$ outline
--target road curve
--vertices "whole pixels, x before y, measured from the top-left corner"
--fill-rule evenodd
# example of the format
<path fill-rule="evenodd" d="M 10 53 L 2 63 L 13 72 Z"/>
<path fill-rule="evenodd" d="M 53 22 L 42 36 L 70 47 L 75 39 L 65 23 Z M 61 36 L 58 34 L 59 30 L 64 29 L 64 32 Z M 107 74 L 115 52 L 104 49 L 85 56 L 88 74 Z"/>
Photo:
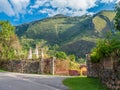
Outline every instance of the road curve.
<path fill-rule="evenodd" d="M 68 90 L 68 88 L 63 85 L 62 82 L 66 77 L 67 76 L 56 76 L 42 75 L 26 74 L 15 73 L 5 72 L 1 72 L 0 75 L 0 90 Z"/>

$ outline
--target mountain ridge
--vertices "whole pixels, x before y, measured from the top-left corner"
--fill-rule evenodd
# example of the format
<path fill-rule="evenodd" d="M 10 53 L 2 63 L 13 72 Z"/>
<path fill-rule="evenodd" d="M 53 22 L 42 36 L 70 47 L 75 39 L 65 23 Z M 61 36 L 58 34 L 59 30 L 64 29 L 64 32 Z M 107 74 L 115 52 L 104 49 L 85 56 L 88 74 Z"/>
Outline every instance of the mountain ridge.
<path fill-rule="evenodd" d="M 89 53 L 91 50 L 95 45 L 96 41 L 100 38 L 104 38 L 107 32 L 111 31 L 114 27 L 113 26 L 113 21 L 115 14 L 115 12 L 111 11 L 102 11 L 92 16 L 90 15 L 84 15 L 80 17 L 72 17 L 61 15 L 56 15 L 56 16 L 40 20 L 35 21 L 27 24 L 23 24 L 18 26 L 16 26 L 16 33 L 19 37 L 20 38 L 30 39 L 40 41 L 38 40 L 42 39 L 48 42 L 49 45 L 53 46 L 57 44 L 58 46 L 59 44 L 59 49 L 57 50 L 61 50 L 69 54 L 74 54 L 78 56 L 79 57 L 85 57 L 85 54 Z M 72 51 L 71 49 L 72 47 Z"/>

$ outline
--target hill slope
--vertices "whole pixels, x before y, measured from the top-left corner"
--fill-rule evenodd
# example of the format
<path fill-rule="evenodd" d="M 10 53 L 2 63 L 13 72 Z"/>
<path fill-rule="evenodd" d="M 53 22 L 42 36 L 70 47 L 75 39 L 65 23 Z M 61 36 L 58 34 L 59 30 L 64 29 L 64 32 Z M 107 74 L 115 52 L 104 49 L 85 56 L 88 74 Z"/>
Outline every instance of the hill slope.
<path fill-rule="evenodd" d="M 57 15 L 53 17 L 41 20 L 40 20 L 26 24 L 21 25 L 16 27 L 16 32 L 18 36 L 23 38 L 26 39 L 35 40 L 40 41 L 38 40 L 42 39 L 48 42 L 48 44 L 55 46 L 56 44 L 60 46 L 59 49 L 60 50 L 67 52 L 69 54 L 74 54 L 78 56 L 79 57 L 84 57 L 86 53 L 90 52 L 90 51 L 95 45 L 96 40 L 100 39 L 98 38 L 103 38 L 106 34 L 109 31 L 113 29 L 113 18 L 115 17 L 115 13 L 112 11 L 102 11 L 93 16 L 86 15 L 79 17 L 69 17 L 62 15 Z"/>

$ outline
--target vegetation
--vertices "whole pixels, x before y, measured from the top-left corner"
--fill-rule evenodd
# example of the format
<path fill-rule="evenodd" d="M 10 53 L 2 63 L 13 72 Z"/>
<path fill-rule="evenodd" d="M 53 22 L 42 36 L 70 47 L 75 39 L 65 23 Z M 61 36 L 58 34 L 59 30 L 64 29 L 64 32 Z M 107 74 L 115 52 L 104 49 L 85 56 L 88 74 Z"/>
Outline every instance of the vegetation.
<path fill-rule="evenodd" d="M 70 61 L 76 62 L 75 61 L 76 58 L 74 54 L 70 55 L 69 56 Z"/>
<path fill-rule="evenodd" d="M 103 11 L 102 14 L 103 15 L 109 18 L 109 19 L 112 23 L 114 18 L 115 18 L 116 14 L 114 11 L 109 12 L 111 11 Z"/>
<path fill-rule="evenodd" d="M 120 27 L 120 19 L 119 21 L 120 15 L 120 9 L 119 4 L 120 4 L 119 2 L 116 6 L 116 11 L 115 22 L 115 26 L 116 30 L 117 30 L 119 31 L 114 31 L 108 34 L 106 38 L 105 39 L 101 39 L 97 44 L 95 48 L 92 50 L 91 55 L 91 61 L 95 63 L 99 62 L 103 58 L 110 56 L 115 57 L 113 56 L 118 57 L 120 57 L 120 31 L 119 33 Z"/>
<path fill-rule="evenodd" d="M 62 59 L 66 59 L 67 57 L 66 53 L 64 52 L 57 52 L 55 56 L 57 57 L 55 58 Z"/>
<path fill-rule="evenodd" d="M 120 32 L 120 6 L 119 8 L 120 3 L 118 3 L 115 8 L 116 13 L 115 20 L 115 26 L 116 30 L 119 30 Z"/>
<path fill-rule="evenodd" d="M 81 58 L 79 57 L 85 58 L 85 54 L 89 53 L 93 47 L 94 47 L 97 40 L 97 39 L 102 38 L 104 38 L 105 34 L 112 29 L 111 27 L 113 19 L 115 16 L 115 12 L 111 11 L 103 11 L 93 16 L 86 15 L 79 17 L 70 17 L 62 15 L 57 15 L 53 17 L 41 20 L 40 20 L 26 24 L 20 25 L 21 26 L 16 26 L 16 32 L 19 37 L 21 42 L 24 47 L 23 48 L 28 50 L 29 48 L 30 47 L 35 48 L 36 44 L 40 42 L 42 38 L 42 40 L 46 41 L 46 43 L 49 49 L 51 55 L 52 55 L 57 52 L 54 51 L 62 51 L 69 55 L 74 54 L 76 57 Z M 56 47 L 57 44 L 57 49 Z M 98 21 L 99 19 L 99 23 Z"/>
<path fill-rule="evenodd" d="M 1 69 L 0 68 L 0 72 L 7 72 L 5 70 Z"/>
<path fill-rule="evenodd" d="M 91 16 L 86 15 L 79 17 L 69 17 L 62 15 L 57 15 L 53 17 L 37 21 L 26 24 L 20 25 L 21 26 L 16 26 L 16 31 L 15 31 L 19 37 L 20 40 L 20 43 L 16 35 L 15 36 L 14 30 L 15 28 L 7 22 L 1 22 L 0 29 L 1 38 L 0 51 L 1 55 L 0 57 L 3 59 L 12 59 L 13 57 L 17 57 L 26 58 L 28 54 L 28 52 L 30 48 L 34 49 L 37 47 L 38 47 L 40 51 L 40 48 L 44 48 L 45 57 L 47 57 L 56 56 L 57 58 L 66 59 L 66 58 L 74 62 L 75 58 L 78 62 L 80 57 L 85 58 L 85 55 L 90 52 L 93 47 L 95 47 L 95 44 L 98 39 L 103 38 L 104 38 L 104 33 L 105 35 L 108 31 L 107 29 L 111 30 L 110 29 L 110 25 L 113 25 L 111 24 L 107 24 L 112 22 L 114 16 L 114 12 L 112 11 L 102 11 L 102 12 L 95 14 L 97 15 Z M 22 46 L 22 50 L 20 50 L 21 48 L 20 44 L 21 42 Z M 101 27 L 98 26 L 98 22 L 99 23 Z M 9 40 L 5 40 L 6 37 L 6 39 L 10 39 Z M 19 55 L 20 56 L 15 56 L 15 55 Z M 105 18 L 103 17 L 107 17 L 107 19 Z M 99 21 L 99 22 L 96 21 L 100 20 Z M 104 22 L 104 26 L 103 24 Z M 4 34 L 3 32 L 4 30 Z"/>
<path fill-rule="evenodd" d="M 101 84 L 100 80 L 99 80 L 95 78 L 79 77 L 75 77 L 73 78 L 68 78 L 63 81 L 64 85 L 68 86 L 70 90 L 108 90 L 106 87 Z"/>
<path fill-rule="evenodd" d="M 80 69 L 80 64 L 75 62 L 70 61 L 69 64 L 69 69 L 72 70 L 78 70 L 79 73 L 80 71 L 79 67 Z"/>
<path fill-rule="evenodd" d="M 15 28 L 8 22 L 4 22 L 0 21 L 0 59 L 3 60 L 10 60 L 14 58 L 15 58 L 16 54 L 16 53 L 20 48 L 20 44 L 18 39 L 14 32 Z"/>
<path fill-rule="evenodd" d="M 120 33 L 119 32 L 114 35 L 111 35 L 105 39 L 100 40 L 97 44 L 95 48 L 92 50 L 91 57 L 92 62 L 98 62 L 103 58 L 110 56 L 119 56 L 120 52 Z"/>
<path fill-rule="evenodd" d="M 95 29 L 97 32 L 101 32 L 106 26 L 107 22 L 103 19 L 98 16 L 97 16 L 93 19 L 93 23 L 95 23 Z M 96 23 L 97 23 L 97 24 L 96 25 Z"/>

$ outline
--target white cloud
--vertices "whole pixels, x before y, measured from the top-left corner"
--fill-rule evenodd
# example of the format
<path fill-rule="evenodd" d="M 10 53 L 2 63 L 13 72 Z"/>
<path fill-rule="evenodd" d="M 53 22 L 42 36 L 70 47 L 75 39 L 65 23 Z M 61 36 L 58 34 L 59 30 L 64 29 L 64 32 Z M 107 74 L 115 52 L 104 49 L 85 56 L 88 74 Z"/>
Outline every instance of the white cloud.
<path fill-rule="evenodd" d="M 38 12 L 41 14 L 48 14 L 48 16 L 53 16 L 57 14 L 61 14 L 73 16 L 80 16 L 84 14 L 92 13 L 93 12 L 88 12 L 88 9 L 92 8 L 98 5 L 100 4 L 98 3 L 111 3 L 120 1 L 120 0 L 35 0 L 35 3 L 30 3 L 30 0 L 0 0 L 0 12 L 3 12 L 9 16 L 16 16 L 18 19 L 21 14 L 23 18 L 25 14 L 31 14 L 31 15 L 35 13 L 39 13 Z"/>
<path fill-rule="evenodd" d="M 30 0 L 10 0 L 10 1 L 13 6 L 14 11 L 18 17 L 19 14 L 25 14 L 26 13 L 26 9 L 29 4 L 30 4 Z"/>
<path fill-rule="evenodd" d="M 96 0 L 68 0 L 68 2 L 69 4 L 67 5 L 73 9 L 75 9 L 80 10 L 78 9 L 82 10 L 86 10 L 90 8 L 95 6 L 95 4 Z"/>
<path fill-rule="evenodd" d="M 67 6 L 68 2 L 68 0 L 53 0 L 50 2 L 52 7 L 57 8 L 63 8 Z"/>
<path fill-rule="evenodd" d="M 3 12 L 9 16 L 17 16 L 15 17 L 19 18 L 19 14 L 23 14 L 23 16 L 26 12 L 26 9 L 29 4 L 30 4 L 30 0 L 8 0 L 10 1 L 6 0 L 0 0 L 0 12 Z"/>
<path fill-rule="evenodd" d="M 57 14 L 62 14 L 74 16 L 78 16 L 89 13 L 87 12 L 87 8 L 88 9 L 93 7 L 96 6 L 96 0 L 49 0 L 49 4 L 52 8 L 51 9 L 49 8 L 50 9 L 46 8 L 48 9 L 44 8 L 43 10 L 40 10 L 40 13 L 46 13 L 50 16 Z M 47 2 L 41 3 L 38 4 L 40 5 L 36 4 L 34 5 L 36 9 L 37 8 L 39 7 L 37 6 L 41 6 L 45 4 L 46 3 L 48 3 L 48 0 L 45 1 Z M 40 2 L 42 0 L 36 0 Z"/>
<path fill-rule="evenodd" d="M 47 12 L 48 16 L 50 16 L 50 17 L 55 15 L 59 13 L 58 12 L 52 9 L 46 9 L 48 8 L 41 10 L 38 11 L 41 13 L 46 14 Z"/>
<path fill-rule="evenodd" d="M 3 12 L 9 16 L 14 16 L 15 14 L 9 2 L 7 1 L 9 0 L 0 0 L 0 12 Z"/>
<path fill-rule="evenodd" d="M 117 0 L 116 3 L 120 2 L 120 0 Z"/>
<path fill-rule="evenodd" d="M 117 0 L 101 0 L 102 3 L 108 3 L 115 2 Z"/>
<path fill-rule="evenodd" d="M 100 3 L 104 3 L 108 4 L 111 3 L 115 3 L 119 1 L 120 1 L 120 0 L 43 0 L 45 1 L 41 0 L 36 0 L 36 2 L 32 7 L 31 5 L 32 10 L 33 8 L 37 10 L 38 8 L 39 10 L 39 7 L 43 7 L 42 11 L 40 8 L 40 14 L 41 13 L 45 13 L 49 15 L 50 16 L 57 14 L 61 14 L 75 16 L 81 16 L 81 15 L 90 13 L 90 14 L 94 12 L 88 12 L 88 9 L 93 8 L 96 6 L 97 7 Z M 48 8 L 47 9 L 46 4 L 47 2 L 47 6 L 51 6 L 53 8 Z"/>
<path fill-rule="evenodd" d="M 44 6 L 49 4 L 46 2 L 49 2 L 49 0 L 36 0 L 35 4 L 30 6 L 30 8 L 32 8 L 36 9 L 40 7 L 40 6 Z"/>

